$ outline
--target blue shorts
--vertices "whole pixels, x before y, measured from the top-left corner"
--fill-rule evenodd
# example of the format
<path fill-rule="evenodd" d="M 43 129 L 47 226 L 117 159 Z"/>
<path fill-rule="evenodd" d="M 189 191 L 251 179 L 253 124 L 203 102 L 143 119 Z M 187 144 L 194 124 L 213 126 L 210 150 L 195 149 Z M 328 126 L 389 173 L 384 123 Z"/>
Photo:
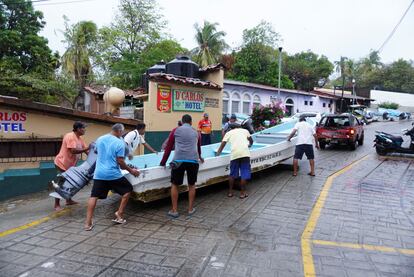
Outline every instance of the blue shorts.
<path fill-rule="evenodd" d="M 240 178 L 243 180 L 247 180 L 251 179 L 251 173 L 250 158 L 248 157 L 242 157 L 244 158 L 234 159 L 236 160 L 231 160 L 230 165 L 230 176 L 234 178 L 242 177 Z"/>

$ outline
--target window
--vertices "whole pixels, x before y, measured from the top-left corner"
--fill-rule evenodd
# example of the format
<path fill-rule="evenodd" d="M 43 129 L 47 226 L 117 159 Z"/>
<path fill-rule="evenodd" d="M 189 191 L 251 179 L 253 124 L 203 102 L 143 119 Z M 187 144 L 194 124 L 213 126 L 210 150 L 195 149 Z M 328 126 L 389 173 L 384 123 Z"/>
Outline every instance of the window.
<path fill-rule="evenodd" d="M 240 111 L 240 98 L 239 94 L 235 93 L 232 95 L 231 108 L 231 113 L 239 113 Z"/>
<path fill-rule="evenodd" d="M 245 114 L 250 114 L 250 105 L 251 99 L 250 95 L 246 94 L 243 97 L 243 103 L 242 112 Z"/>
<path fill-rule="evenodd" d="M 253 107 L 260 106 L 261 104 L 261 100 L 259 96 L 257 95 L 255 95 L 253 99 Z"/>
<path fill-rule="evenodd" d="M 288 98 L 285 102 L 285 105 L 287 112 L 285 113 L 289 116 L 293 115 L 294 109 L 294 101 L 292 99 Z"/>
<path fill-rule="evenodd" d="M 323 107 L 325 108 L 326 107 L 326 103 L 323 103 Z"/>
<path fill-rule="evenodd" d="M 311 101 L 309 102 L 310 106 L 313 106 L 313 101 Z"/>
<path fill-rule="evenodd" d="M 306 99 L 304 102 L 304 105 L 308 105 L 308 101 Z"/>
<path fill-rule="evenodd" d="M 223 112 L 224 114 L 228 114 L 229 112 L 229 95 L 228 93 L 224 91 L 223 94 Z"/>
<path fill-rule="evenodd" d="M 328 107 L 331 108 L 331 104 L 328 104 Z"/>

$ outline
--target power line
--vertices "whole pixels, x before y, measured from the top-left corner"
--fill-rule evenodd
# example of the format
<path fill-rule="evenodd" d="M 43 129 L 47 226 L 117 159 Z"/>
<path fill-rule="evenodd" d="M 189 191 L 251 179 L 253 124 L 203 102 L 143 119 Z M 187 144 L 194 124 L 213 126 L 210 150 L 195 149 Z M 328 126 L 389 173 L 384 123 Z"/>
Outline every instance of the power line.
<path fill-rule="evenodd" d="M 413 4 L 414 4 L 414 0 L 411 2 L 406 10 L 394 28 L 390 34 L 386 39 L 379 49 L 378 48 L 378 53 L 380 53 L 392 37 L 405 17 L 408 12 Z"/>
<path fill-rule="evenodd" d="M 0 5 L 6 6 L 7 5 L 19 5 L 32 4 L 37 7 L 38 6 L 61 5 L 59 4 L 62 4 L 75 3 L 93 1 L 96 1 L 94 0 L 76 0 L 72 1 L 56 2 L 50 2 L 53 0 L 31 0 L 33 1 L 15 2 L 10 2 L 6 4 L 4 3 L 0 3 Z"/>

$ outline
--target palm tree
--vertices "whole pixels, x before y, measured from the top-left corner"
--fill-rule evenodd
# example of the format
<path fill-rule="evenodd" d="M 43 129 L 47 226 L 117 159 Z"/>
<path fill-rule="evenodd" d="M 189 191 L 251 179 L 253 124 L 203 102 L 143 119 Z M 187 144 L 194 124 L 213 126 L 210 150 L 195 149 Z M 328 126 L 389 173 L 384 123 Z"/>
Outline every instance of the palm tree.
<path fill-rule="evenodd" d="M 91 21 L 82 21 L 71 26 L 68 25 L 68 21 L 66 18 L 65 26 L 66 28 L 64 34 L 64 41 L 67 45 L 67 48 L 62 57 L 62 67 L 63 71 L 74 79 L 78 85 L 79 95 L 76 97 L 79 98 L 83 88 L 92 77 L 92 64 L 91 60 L 94 46 L 97 38 L 97 27 L 95 23 Z"/>
<path fill-rule="evenodd" d="M 204 25 L 202 27 L 197 24 L 193 25 L 196 31 L 195 39 L 198 45 L 197 47 L 192 50 L 193 55 L 195 55 L 195 58 L 199 65 L 203 67 L 216 63 L 219 59 L 222 53 L 228 46 L 225 42 L 223 38 L 226 34 L 225 32 L 221 31 L 217 31 L 218 23 L 211 23 L 207 21 L 204 21 Z"/>

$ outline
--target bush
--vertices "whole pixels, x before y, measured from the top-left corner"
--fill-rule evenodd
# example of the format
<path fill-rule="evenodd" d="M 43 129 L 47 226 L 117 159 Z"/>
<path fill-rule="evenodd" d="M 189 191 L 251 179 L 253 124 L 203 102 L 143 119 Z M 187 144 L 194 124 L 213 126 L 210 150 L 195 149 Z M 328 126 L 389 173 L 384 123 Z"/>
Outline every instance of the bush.
<path fill-rule="evenodd" d="M 390 109 L 398 109 L 399 105 L 399 104 L 391 102 L 384 102 L 382 104 L 381 102 L 378 106 L 381 108 Z"/>
<path fill-rule="evenodd" d="M 261 105 L 255 107 L 253 110 L 251 117 L 253 125 L 255 129 L 255 130 L 259 130 L 266 126 L 267 127 L 272 127 L 280 123 L 281 122 L 281 118 L 283 118 L 286 111 L 286 110 L 282 102 L 278 101 L 276 102 L 272 102 L 272 103 L 265 106 Z M 265 124 L 265 120 L 269 122 L 269 124 Z"/>

